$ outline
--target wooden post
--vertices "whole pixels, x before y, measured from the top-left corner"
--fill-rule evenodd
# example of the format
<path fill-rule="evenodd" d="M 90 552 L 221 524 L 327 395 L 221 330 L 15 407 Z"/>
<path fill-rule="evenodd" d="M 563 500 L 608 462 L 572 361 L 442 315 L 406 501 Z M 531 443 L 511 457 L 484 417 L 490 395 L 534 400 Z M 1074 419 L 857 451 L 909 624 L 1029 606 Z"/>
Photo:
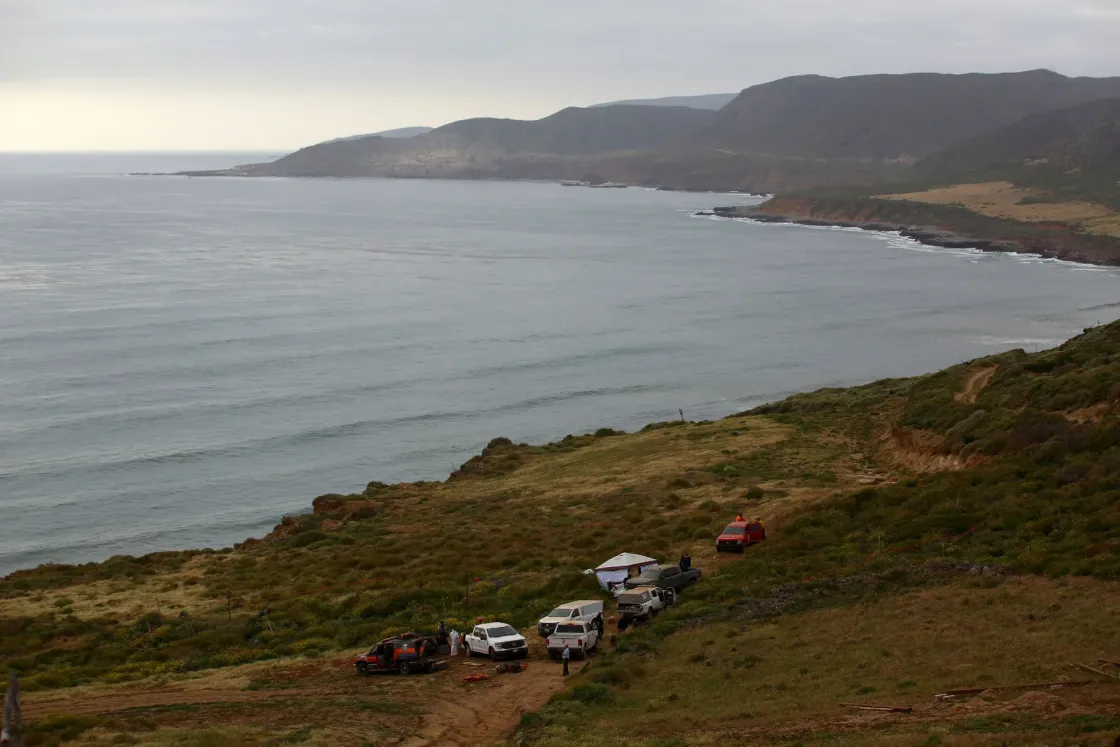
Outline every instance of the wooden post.
<path fill-rule="evenodd" d="M 0 744 L 6 745 L 10 747 L 23 747 L 23 733 L 19 697 L 19 678 L 15 671 L 11 671 L 3 711 L 3 728 L 0 734 Z"/>
<path fill-rule="evenodd" d="M 681 422 L 686 422 L 683 413 L 683 409 L 679 407 L 678 411 L 680 415 Z"/>

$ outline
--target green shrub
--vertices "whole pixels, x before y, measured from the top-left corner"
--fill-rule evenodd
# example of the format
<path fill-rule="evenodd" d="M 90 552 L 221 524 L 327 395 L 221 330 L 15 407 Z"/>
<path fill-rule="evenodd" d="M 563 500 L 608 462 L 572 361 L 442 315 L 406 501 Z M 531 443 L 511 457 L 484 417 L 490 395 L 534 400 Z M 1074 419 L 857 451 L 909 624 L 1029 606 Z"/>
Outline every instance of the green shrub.
<path fill-rule="evenodd" d="M 614 696 L 611 690 L 605 685 L 600 683 L 593 682 L 577 685 L 571 692 L 570 699 L 575 702 L 587 705 L 600 705 L 609 703 L 614 700 Z"/>
<path fill-rule="evenodd" d="M 25 744 L 29 747 L 36 747 L 40 745 L 55 745 L 75 740 L 87 731 L 96 727 L 102 723 L 102 719 L 95 716 L 53 715 L 28 725 L 25 729 Z"/>

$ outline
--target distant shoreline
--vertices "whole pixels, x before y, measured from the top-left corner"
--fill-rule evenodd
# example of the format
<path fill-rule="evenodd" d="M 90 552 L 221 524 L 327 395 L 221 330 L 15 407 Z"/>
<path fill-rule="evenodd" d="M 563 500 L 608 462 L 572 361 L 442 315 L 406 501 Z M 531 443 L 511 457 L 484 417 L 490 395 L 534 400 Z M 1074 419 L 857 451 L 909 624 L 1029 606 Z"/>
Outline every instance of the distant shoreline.
<path fill-rule="evenodd" d="M 797 197 L 779 197 L 757 206 L 734 206 L 716 207 L 698 214 L 730 219 L 743 219 L 761 223 L 784 224 L 818 227 L 853 228 L 871 232 L 894 233 L 928 246 L 952 249 L 972 249 L 988 253 L 1021 254 L 1091 266 L 1120 267 L 1120 241 L 1111 237 L 1077 233 L 1062 226 L 1057 230 L 1038 228 L 1037 236 L 1026 233 L 1037 227 L 1012 221 L 986 221 L 994 227 L 990 235 L 983 235 L 979 232 L 954 230 L 952 224 L 955 215 L 949 213 L 935 225 L 874 219 L 875 208 L 885 201 L 866 200 L 850 204 Z M 1010 238 L 1007 223 L 1016 224 L 1021 235 Z M 890 209 L 905 211 L 907 203 L 894 201 Z M 867 220 L 850 216 L 868 216 Z"/>
<path fill-rule="evenodd" d="M 337 181 L 346 180 L 374 180 L 435 181 L 470 182 L 509 182 L 551 184 L 562 185 L 565 180 L 554 178 L 543 179 L 535 178 L 493 176 L 485 177 L 442 177 L 398 175 L 356 176 L 303 175 L 280 176 L 274 175 L 262 175 L 239 170 L 235 167 L 229 169 L 177 172 L 140 172 L 128 174 L 132 176 L 170 176 L 194 178 L 296 179 L 327 180 Z M 637 189 L 698 194 L 719 194 L 738 195 L 744 197 L 770 199 L 774 194 L 737 190 L 679 187 L 653 184 L 626 183 L 625 187 Z"/>

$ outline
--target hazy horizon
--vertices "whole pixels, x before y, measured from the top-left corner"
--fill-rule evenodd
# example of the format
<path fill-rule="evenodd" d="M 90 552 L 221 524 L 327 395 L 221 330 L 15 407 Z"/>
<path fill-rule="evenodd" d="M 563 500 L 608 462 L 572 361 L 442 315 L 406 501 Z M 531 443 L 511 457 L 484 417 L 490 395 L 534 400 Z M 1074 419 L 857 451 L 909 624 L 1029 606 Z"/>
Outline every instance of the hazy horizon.
<path fill-rule="evenodd" d="M 1107 0 L 1086 0 L 1073 6 L 1061 0 L 935 0 L 908 8 L 887 0 L 853 0 L 842 5 L 810 0 L 757 0 L 748 13 L 734 0 L 699 0 L 686 6 L 667 0 L 620 0 L 607 6 L 587 0 L 543 0 L 530 6 L 510 0 L 477 0 L 468 6 L 448 0 L 360 2 L 356 0 L 164 0 L 156 4 L 133 0 L 0 0 L 0 152 L 285 151 L 333 138 L 421 124 L 434 126 L 478 115 L 533 120 L 563 108 L 626 99 L 732 92 L 763 82 L 799 74 L 846 75 L 921 72 L 1005 72 L 1047 68 L 1073 77 L 1120 75 L 1120 7 Z"/>

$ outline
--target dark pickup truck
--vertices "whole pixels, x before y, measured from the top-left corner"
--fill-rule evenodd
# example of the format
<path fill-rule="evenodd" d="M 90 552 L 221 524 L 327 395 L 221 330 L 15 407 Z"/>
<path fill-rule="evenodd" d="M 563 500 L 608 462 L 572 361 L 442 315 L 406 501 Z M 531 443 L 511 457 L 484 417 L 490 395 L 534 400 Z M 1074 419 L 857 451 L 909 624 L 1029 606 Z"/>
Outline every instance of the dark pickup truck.
<path fill-rule="evenodd" d="M 440 640 L 435 637 L 419 636 L 410 633 L 385 639 L 374 645 L 369 652 L 357 656 L 354 663 L 357 673 L 362 675 L 385 672 L 397 672 L 404 676 L 417 671 L 430 673 L 443 665 L 443 661 L 435 657 L 449 654 L 449 648 Z"/>
<path fill-rule="evenodd" d="M 638 576 L 626 579 L 623 586 L 628 589 L 649 586 L 661 588 L 681 589 L 698 581 L 701 576 L 701 569 L 693 568 L 682 572 L 678 566 L 649 566 Z"/>

